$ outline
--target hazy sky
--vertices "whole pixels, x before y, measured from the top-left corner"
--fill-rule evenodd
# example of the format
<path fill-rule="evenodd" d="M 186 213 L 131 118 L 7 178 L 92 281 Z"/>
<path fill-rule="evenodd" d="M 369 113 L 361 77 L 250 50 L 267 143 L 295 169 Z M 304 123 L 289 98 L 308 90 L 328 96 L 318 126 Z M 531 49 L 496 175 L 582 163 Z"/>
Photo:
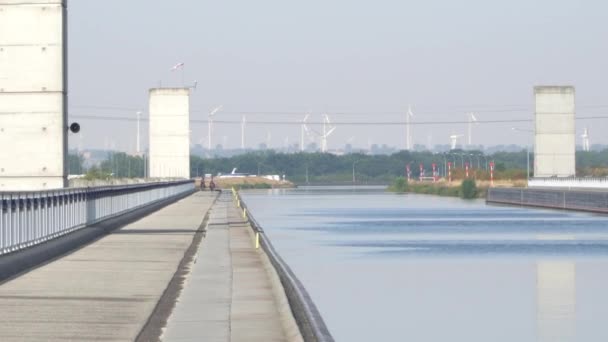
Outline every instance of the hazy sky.
<path fill-rule="evenodd" d="M 70 116 L 89 115 L 133 118 L 139 108 L 147 115 L 148 87 L 181 85 L 181 74 L 168 71 L 177 62 L 185 62 L 184 76 L 188 84 L 198 80 L 198 89 L 191 96 L 191 119 L 206 120 L 207 112 L 216 105 L 224 104 L 224 111 L 217 114 L 217 120 L 240 121 L 242 112 L 248 112 L 247 121 L 299 121 L 307 110 L 313 111 L 310 121 L 320 122 L 322 113 L 328 112 L 334 122 L 403 122 L 408 104 L 412 105 L 416 122 L 465 120 L 466 111 L 475 111 L 479 120 L 533 119 L 532 87 L 541 84 L 572 84 L 577 90 L 577 116 L 608 115 L 608 44 L 607 2 L 601 1 L 544 0 L 385 1 L 326 0 L 290 1 L 281 0 L 233 1 L 180 0 L 166 1 L 132 0 L 71 0 L 69 4 L 69 82 Z M 73 119 L 82 123 L 84 146 L 101 147 L 114 144 L 118 149 L 134 151 L 135 147 L 135 121 Z M 330 148 L 342 147 L 350 138 L 355 146 L 366 147 L 369 142 L 404 147 L 405 125 L 338 126 L 329 140 Z M 480 124 L 474 128 L 473 142 L 488 145 L 526 142 L 528 135 L 511 131 L 510 127 L 533 128 L 529 123 Z M 271 134 L 271 146 L 283 146 L 287 137 L 290 143 L 299 142 L 300 125 L 250 125 L 247 129 L 247 145 L 256 146 Z M 415 143 L 447 144 L 451 133 L 465 134 L 466 124 L 454 125 L 419 125 L 412 128 Z M 588 125 L 592 143 L 608 143 L 608 119 L 577 122 L 577 135 Z M 213 144 L 226 142 L 228 147 L 240 146 L 240 125 L 217 124 Z M 192 142 L 206 141 L 207 127 L 205 123 L 192 123 Z M 147 147 L 147 130 L 143 130 L 143 142 Z M 79 139 L 71 136 L 71 146 L 76 146 Z"/>

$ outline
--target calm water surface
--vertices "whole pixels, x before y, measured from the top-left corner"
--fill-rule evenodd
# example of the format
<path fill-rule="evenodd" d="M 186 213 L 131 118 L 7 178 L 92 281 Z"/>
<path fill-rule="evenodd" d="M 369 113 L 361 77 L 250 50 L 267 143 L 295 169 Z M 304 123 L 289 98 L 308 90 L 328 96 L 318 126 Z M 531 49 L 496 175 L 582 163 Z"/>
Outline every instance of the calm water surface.
<path fill-rule="evenodd" d="M 387 193 L 378 188 L 309 188 L 244 192 L 243 196 L 256 218 L 264 227 L 276 248 L 305 285 L 337 341 L 608 341 L 608 217 L 588 214 L 507 207 L 487 206 L 484 202 L 420 195 L 399 195 Z"/>

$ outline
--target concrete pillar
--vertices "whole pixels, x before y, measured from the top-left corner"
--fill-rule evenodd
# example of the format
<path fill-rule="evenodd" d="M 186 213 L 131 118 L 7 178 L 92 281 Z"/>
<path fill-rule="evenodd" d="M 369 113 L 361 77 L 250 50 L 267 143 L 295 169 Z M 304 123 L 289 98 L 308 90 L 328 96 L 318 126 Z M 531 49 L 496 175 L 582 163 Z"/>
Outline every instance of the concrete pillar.
<path fill-rule="evenodd" d="M 67 87 L 67 63 L 66 0 L 0 0 L 0 191 L 36 190 L 60 188 L 66 186 L 67 125 L 66 121 Z"/>
<path fill-rule="evenodd" d="M 535 98 L 535 142 L 534 177 L 567 177 L 575 175 L 575 91 L 573 86 L 538 86 L 534 88 Z"/>
<path fill-rule="evenodd" d="M 149 151 L 150 155 L 149 162 L 150 178 L 190 178 L 190 155 L 189 144 L 190 140 L 189 117 L 189 100 L 190 90 L 186 88 L 154 88 L 149 91 L 149 135 Z"/>

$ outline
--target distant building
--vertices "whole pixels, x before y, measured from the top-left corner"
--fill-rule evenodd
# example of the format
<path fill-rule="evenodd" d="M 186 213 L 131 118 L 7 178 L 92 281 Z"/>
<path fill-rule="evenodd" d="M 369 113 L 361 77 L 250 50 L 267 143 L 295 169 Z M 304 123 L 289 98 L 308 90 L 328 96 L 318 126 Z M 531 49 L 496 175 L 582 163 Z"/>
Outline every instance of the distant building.
<path fill-rule="evenodd" d="M 569 177 L 575 175 L 575 89 L 571 86 L 538 86 L 534 88 L 535 98 L 535 142 L 534 177 Z"/>
<path fill-rule="evenodd" d="M 156 88 L 149 91 L 149 140 L 149 175 L 153 178 L 190 178 L 189 126 L 189 100 L 190 90 L 186 88 Z"/>

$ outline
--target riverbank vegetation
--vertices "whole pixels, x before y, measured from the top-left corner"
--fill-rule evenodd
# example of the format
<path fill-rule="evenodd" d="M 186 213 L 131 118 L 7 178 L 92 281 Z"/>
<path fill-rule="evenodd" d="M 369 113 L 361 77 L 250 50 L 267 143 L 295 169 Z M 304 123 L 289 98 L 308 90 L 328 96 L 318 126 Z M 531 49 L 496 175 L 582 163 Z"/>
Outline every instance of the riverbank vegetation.
<path fill-rule="evenodd" d="M 410 193 L 436 195 L 440 196 L 459 197 L 466 199 L 484 198 L 488 187 L 490 183 L 484 182 L 479 187 L 474 179 L 467 179 L 461 182 L 455 182 L 451 184 L 442 181 L 436 182 L 420 182 L 418 181 L 408 182 L 406 178 L 398 177 L 393 182 L 388 188 L 388 191 L 399 193 Z"/>
<path fill-rule="evenodd" d="M 494 180 L 515 183 L 526 179 L 527 158 L 525 150 L 518 152 L 498 152 L 486 156 L 480 151 L 453 150 L 445 153 L 433 153 L 429 151 L 402 151 L 389 155 L 370 155 L 359 153 L 340 155 L 325 153 L 278 153 L 271 150 L 250 152 L 225 158 L 203 158 L 192 155 L 190 164 L 192 177 L 208 174 L 228 173 L 234 168 L 243 173 L 284 175 L 296 184 L 390 184 L 397 177 L 405 175 L 406 165 L 410 165 L 412 179 L 417 179 L 420 173 L 420 164 L 423 165 L 426 175 L 430 175 L 434 163 L 443 177 L 449 161 L 452 165 L 452 181 L 465 179 L 464 164 L 470 164 L 469 176 L 477 181 L 486 181 L 490 178 L 488 164 L 493 161 L 495 165 Z M 92 164 L 81 155 L 71 154 L 68 159 L 69 174 L 89 174 L 90 179 L 105 178 L 143 178 L 148 161 L 144 156 L 132 155 L 122 152 L 109 152 L 106 159 Z M 608 176 L 608 149 L 603 151 L 576 152 L 577 176 Z M 530 165 L 534 165 L 533 154 L 530 154 Z"/>

